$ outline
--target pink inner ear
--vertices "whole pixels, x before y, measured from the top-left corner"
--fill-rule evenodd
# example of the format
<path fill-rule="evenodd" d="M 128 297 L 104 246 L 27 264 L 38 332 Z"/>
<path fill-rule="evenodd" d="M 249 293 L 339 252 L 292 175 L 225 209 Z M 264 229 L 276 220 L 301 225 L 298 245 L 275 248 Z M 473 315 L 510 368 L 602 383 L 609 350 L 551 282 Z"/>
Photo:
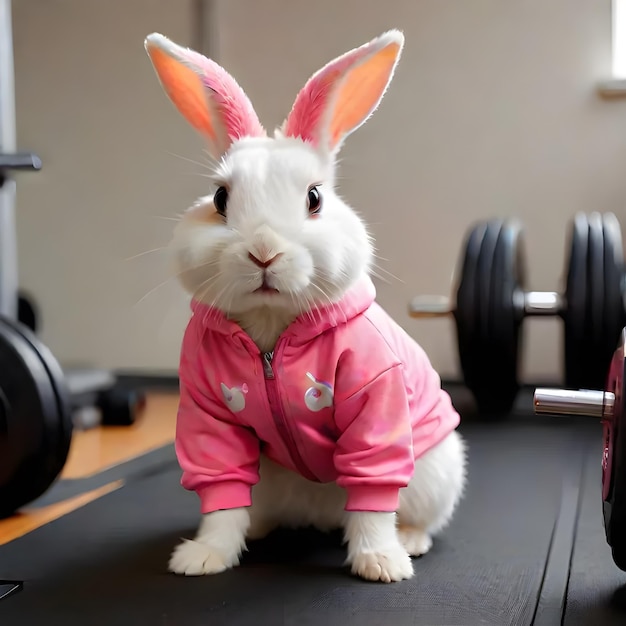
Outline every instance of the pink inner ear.
<path fill-rule="evenodd" d="M 298 95 L 283 127 L 284 135 L 292 137 L 299 137 L 318 147 L 322 141 L 331 150 L 337 149 L 345 137 L 365 122 L 378 105 L 392 76 L 403 45 L 403 35 L 398 31 L 389 31 L 379 37 L 338 57 L 323 67 L 309 79 Z"/>
<path fill-rule="evenodd" d="M 347 57 L 343 63 L 326 66 L 311 78 L 297 96 L 292 109 L 285 123 L 284 134 L 289 137 L 298 137 L 317 146 L 319 139 L 319 131 L 321 119 L 327 111 L 327 106 L 333 94 L 333 90 L 345 69 L 353 63 L 353 59 Z"/>
<path fill-rule="evenodd" d="M 285 124 L 284 135 L 291 137 L 299 137 L 316 145 L 318 144 L 321 118 L 328 112 L 329 101 L 335 93 L 334 89 L 345 73 L 363 57 L 370 52 L 370 47 L 366 45 L 351 51 L 330 62 L 313 75 L 299 93 Z"/>
<path fill-rule="evenodd" d="M 185 50 L 181 60 L 190 62 L 198 74 L 205 88 L 210 91 L 212 106 L 219 115 L 229 137 L 233 141 L 247 136 L 254 137 L 266 136 L 266 132 L 259 120 L 249 99 L 234 78 L 217 63 L 192 50 Z"/>

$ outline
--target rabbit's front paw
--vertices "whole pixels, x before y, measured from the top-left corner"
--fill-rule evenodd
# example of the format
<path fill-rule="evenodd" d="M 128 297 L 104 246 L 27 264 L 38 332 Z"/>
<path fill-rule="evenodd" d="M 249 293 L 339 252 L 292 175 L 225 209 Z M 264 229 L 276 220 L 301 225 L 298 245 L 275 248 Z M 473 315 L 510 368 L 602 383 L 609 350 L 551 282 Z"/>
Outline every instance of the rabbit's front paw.
<path fill-rule="evenodd" d="M 189 576 L 196 576 L 214 574 L 222 572 L 237 564 L 238 559 L 228 561 L 222 554 L 211 546 L 205 543 L 191 540 L 185 540 L 176 547 L 171 556 L 169 563 L 169 571 L 178 574 Z"/>
<path fill-rule="evenodd" d="M 402 546 L 398 545 L 397 547 L 390 548 L 384 551 L 372 552 L 365 552 L 357 553 L 353 558 L 351 564 L 351 572 L 367 580 L 384 582 L 386 583 L 399 581 L 412 578 L 414 574 L 414 571 L 410 556 Z"/>

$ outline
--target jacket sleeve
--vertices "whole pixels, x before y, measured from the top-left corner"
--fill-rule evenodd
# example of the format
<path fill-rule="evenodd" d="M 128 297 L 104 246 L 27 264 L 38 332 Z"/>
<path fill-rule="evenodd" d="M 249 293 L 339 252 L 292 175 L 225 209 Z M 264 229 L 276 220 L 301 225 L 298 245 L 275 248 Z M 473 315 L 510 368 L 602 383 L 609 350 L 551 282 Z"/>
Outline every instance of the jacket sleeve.
<path fill-rule="evenodd" d="M 356 393 L 340 402 L 335 408 L 335 420 L 340 433 L 334 457 L 335 468 L 338 474 L 337 484 L 347 491 L 346 511 L 396 511 L 399 501 L 399 490 L 407 485 L 412 476 L 414 468 L 413 439 L 408 397 L 401 365 L 394 365 L 379 375 Z"/>
<path fill-rule="evenodd" d="M 237 423 L 230 411 L 212 394 L 203 380 L 203 348 L 197 340 L 199 331 L 191 323 L 184 336 L 179 369 L 180 387 L 180 398 L 177 419 L 175 443 L 177 457 L 183 472 L 181 483 L 184 488 L 196 492 L 201 501 L 201 513 L 208 513 L 217 510 L 251 506 L 251 487 L 259 481 L 258 467 L 260 447 L 255 433 L 247 427 Z"/>

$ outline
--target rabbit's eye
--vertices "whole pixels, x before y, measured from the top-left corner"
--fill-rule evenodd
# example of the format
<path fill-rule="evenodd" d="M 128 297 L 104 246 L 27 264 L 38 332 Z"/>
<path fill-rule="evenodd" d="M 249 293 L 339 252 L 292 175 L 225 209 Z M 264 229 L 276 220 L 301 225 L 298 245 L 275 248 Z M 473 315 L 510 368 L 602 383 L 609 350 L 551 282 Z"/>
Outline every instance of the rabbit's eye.
<path fill-rule="evenodd" d="M 321 209 L 322 201 L 321 196 L 317 187 L 312 187 L 308 192 L 307 202 L 308 204 L 308 210 L 310 215 L 314 215 L 319 213 Z"/>
<path fill-rule="evenodd" d="M 217 190 L 214 195 L 213 201 L 217 211 L 220 215 L 225 216 L 228 196 L 228 191 L 224 186 L 220 186 Z"/>

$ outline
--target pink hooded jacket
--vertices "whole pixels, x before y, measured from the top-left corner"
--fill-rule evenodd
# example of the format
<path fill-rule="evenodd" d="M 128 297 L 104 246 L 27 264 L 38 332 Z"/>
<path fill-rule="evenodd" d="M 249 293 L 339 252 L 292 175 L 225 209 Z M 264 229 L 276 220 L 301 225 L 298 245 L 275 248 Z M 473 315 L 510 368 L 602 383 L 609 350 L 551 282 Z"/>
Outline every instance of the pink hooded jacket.
<path fill-rule="evenodd" d="M 180 400 L 176 432 L 176 451 L 183 473 L 182 486 L 199 494 L 202 513 L 251 505 L 251 487 L 259 481 L 259 453 L 313 481 L 335 482 L 346 490 L 346 510 L 392 511 L 397 509 L 400 489 L 413 477 L 414 461 L 447 436 L 461 421 L 424 351 L 375 302 L 375 287 L 368 278 L 357 285 L 338 303 L 297 319 L 281 336 L 272 354 L 262 354 L 244 330 L 217 310 L 192 301 L 193 312 L 183 338 L 180 365 Z"/>

